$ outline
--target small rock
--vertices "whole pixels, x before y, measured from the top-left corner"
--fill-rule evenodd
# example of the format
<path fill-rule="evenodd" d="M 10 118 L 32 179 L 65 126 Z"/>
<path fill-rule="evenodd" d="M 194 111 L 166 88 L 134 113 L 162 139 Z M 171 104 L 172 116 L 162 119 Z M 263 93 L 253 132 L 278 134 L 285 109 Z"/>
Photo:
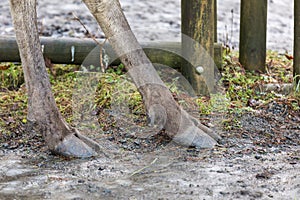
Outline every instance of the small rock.
<path fill-rule="evenodd" d="M 126 139 L 122 139 L 118 141 L 122 144 L 128 143 L 127 142 L 127 140 Z"/>
<path fill-rule="evenodd" d="M 99 167 L 98 170 L 100 171 L 102 171 L 106 168 L 104 167 Z"/>
<path fill-rule="evenodd" d="M 259 160 L 260 159 L 263 157 L 260 155 L 255 155 L 255 159 Z"/>
<path fill-rule="evenodd" d="M 256 174 L 256 176 L 254 176 L 258 179 L 269 179 L 270 178 L 272 174 L 269 172 L 264 172 L 262 173 Z"/>
<path fill-rule="evenodd" d="M 141 143 L 141 141 L 139 140 L 135 140 L 134 143 L 135 145 L 139 146 Z"/>
<path fill-rule="evenodd" d="M 88 186 L 88 190 L 87 188 L 88 192 L 93 193 L 98 192 L 100 188 L 99 187 L 95 185 L 89 184 Z"/>
<path fill-rule="evenodd" d="M 104 195 L 111 195 L 112 191 L 108 189 L 104 189 L 103 192 Z"/>
<path fill-rule="evenodd" d="M 3 143 L 2 146 L 4 148 L 8 148 L 9 146 L 9 144 L 7 143 Z"/>
<path fill-rule="evenodd" d="M 82 180 L 78 180 L 78 183 L 84 183 L 85 181 L 81 179 Z"/>

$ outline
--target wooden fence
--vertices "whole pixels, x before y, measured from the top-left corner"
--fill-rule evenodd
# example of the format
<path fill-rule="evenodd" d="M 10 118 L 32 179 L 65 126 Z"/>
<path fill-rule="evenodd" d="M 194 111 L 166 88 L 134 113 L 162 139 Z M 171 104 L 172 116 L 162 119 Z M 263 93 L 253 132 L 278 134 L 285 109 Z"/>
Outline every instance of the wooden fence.
<path fill-rule="evenodd" d="M 79 65 L 81 64 L 99 66 L 100 64 L 100 47 L 91 39 L 67 38 L 62 38 L 40 37 L 40 39 L 43 49 L 44 56 L 50 59 L 53 64 L 75 64 Z M 178 70 L 180 70 L 182 60 L 181 56 L 181 42 L 148 42 L 140 44 L 149 58 L 154 63 L 158 63 L 166 65 Z M 0 36 L 0 62 L 21 62 L 16 39 L 14 36 Z M 120 64 L 120 62 L 109 43 L 108 41 L 102 46 L 111 61 L 111 64 L 116 65 Z M 221 44 L 214 44 L 214 59 L 221 67 L 222 61 Z M 98 40 L 99 43 L 103 43 L 105 40 Z"/>
<path fill-rule="evenodd" d="M 182 31 L 183 35 L 181 43 L 146 43 L 142 45 L 146 52 L 152 62 L 161 63 L 173 67 L 178 68 L 190 82 L 198 94 L 207 94 L 207 92 L 212 90 L 214 78 L 214 64 L 201 53 L 196 50 L 200 45 L 212 59 L 213 58 L 219 68 L 222 64 L 222 50 L 221 45 L 215 43 L 217 40 L 217 0 L 182 0 Z M 268 0 L 241 0 L 240 62 L 245 68 L 250 70 L 257 69 L 263 72 L 265 69 L 266 49 L 267 5 Z M 44 52 L 45 56 L 52 60 L 52 63 L 81 64 L 88 55 L 90 56 L 92 64 L 99 63 L 99 50 L 89 54 L 96 46 L 92 40 L 72 39 L 64 39 L 42 38 L 41 41 L 44 46 Z M 300 6 L 298 0 L 294 0 L 295 18 L 294 60 L 294 72 L 295 80 L 299 81 L 300 71 Z M 16 62 L 20 61 L 15 38 L 0 36 L 0 62 Z M 114 53 L 108 43 L 104 45 L 105 48 L 110 57 L 114 57 Z M 196 41 L 197 45 L 191 44 L 184 38 L 190 38 Z M 202 74 L 197 73 L 197 66 L 202 66 L 204 70 Z M 75 50 L 73 56 L 71 50 L 73 47 Z M 114 63 L 117 64 L 119 61 L 115 59 Z M 185 60 L 179 56 L 184 55 Z M 192 63 L 186 63 L 187 60 Z"/>
<path fill-rule="evenodd" d="M 265 72 L 266 52 L 267 13 L 268 0 L 241 0 L 240 42 L 239 49 L 239 61 L 247 70 L 256 70 L 261 72 Z M 196 40 L 213 56 L 212 47 L 213 43 L 210 38 L 213 34 L 215 43 L 217 40 L 217 0 L 182 0 L 182 26 L 183 28 L 182 33 L 187 34 L 191 37 Z M 295 83 L 299 85 L 300 75 L 300 3 L 298 0 L 294 0 L 294 22 L 295 26 L 294 31 L 294 64 L 293 70 Z M 201 81 L 196 79 L 192 79 L 187 75 L 188 80 L 193 82 L 198 81 L 201 85 Z M 203 25 L 199 27 L 193 25 L 195 24 L 199 24 L 200 21 Z M 208 24 L 214 24 L 214 30 Z M 194 86 L 194 88 L 197 92 L 200 89 Z M 184 50 L 184 41 L 182 41 Z M 205 27 L 205 31 L 201 30 Z M 190 13 L 187 15 L 183 13 Z M 203 14 L 202 12 L 208 12 Z M 194 83 L 193 85 L 198 85 Z M 185 50 L 186 52 L 190 51 Z"/>
<path fill-rule="evenodd" d="M 241 11 L 240 34 L 240 39 L 239 58 L 240 62 L 246 69 L 253 70 L 258 70 L 265 73 L 266 49 L 266 41 L 267 19 L 267 14 L 268 0 L 241 0 Z M 300 69 L 300 4 L 299 0 L 294 0 L 294 59 L 293 70 L 295 83 L 298 84 L 299 83 Z"/>

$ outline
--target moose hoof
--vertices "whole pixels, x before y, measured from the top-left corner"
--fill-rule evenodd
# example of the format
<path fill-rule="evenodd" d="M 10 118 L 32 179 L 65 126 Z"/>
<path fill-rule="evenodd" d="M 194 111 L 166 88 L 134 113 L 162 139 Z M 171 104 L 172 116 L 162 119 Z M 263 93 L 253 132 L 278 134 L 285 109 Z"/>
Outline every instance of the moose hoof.
<path fill-rule="evenodd" d="M 178 134 L 173 138 L 174 142 L 184 146 L 191 146 L 199 148 L 212 148 L 217 144 L 216 140 L 211 137 L 200 129 L 194 126 L 191 126 L 193 127 L 187 129 L 187 130 L 180 134 Z"/>
<path fill-rule="evenodd" d="M 61 142 L 55 147 L 54 152 L 55 153 L 64 156 L 68 157 L 83 158 L 87 158 L 92 157 L 97 155 L 97 154 L 93 149 L 80 139 L 73 134 L 70 135 L 65 137 L 62 142 Z"/>

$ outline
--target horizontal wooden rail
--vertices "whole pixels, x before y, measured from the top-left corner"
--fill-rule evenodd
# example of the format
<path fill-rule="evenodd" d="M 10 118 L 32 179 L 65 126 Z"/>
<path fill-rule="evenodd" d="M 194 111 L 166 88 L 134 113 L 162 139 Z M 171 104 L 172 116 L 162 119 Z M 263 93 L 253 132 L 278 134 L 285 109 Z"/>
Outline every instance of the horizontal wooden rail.
<path fill-rule="evenodd" d="M 91 39 L 65 38 L 59 38 L 41 37 L 41 43 L 43 46 L 44 56 L 50 59 L 52 63 L 67 64 L 91 65 L 99 66 L 100 49 L 95 42 Z M 142 43 L 142 47 L 145 51 L 150 60 L 154 63 L 158 63 L 166 65 L 176 69 L 180 69 L 181 59 L 181 42 L 150 42 L 148 43 Z M 20 62 L 20 57 L 15 37 L 7 36 L 0 36 L 0 62 Z M 120 62 L 108 42 L 103 45 L 103 48 L 110 59 L 110 63 L 119 64 Z M 220 44 L 215 44 L 215 51 L 214 60 L 218 67 L 221 67 L 222 63 L 222 48 Z M 99 40 L 100 44 L 104 42 L 104 40 Z"/>

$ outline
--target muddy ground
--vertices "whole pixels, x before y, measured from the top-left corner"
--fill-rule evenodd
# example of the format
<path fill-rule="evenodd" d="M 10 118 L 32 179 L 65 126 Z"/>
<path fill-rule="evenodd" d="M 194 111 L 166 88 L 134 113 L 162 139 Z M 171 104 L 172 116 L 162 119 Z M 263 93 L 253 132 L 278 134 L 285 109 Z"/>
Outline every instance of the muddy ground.
<path fill-rule="evenodd" d="M 162 135 L 140 140 L 137 133 L 128 132 L 125 125 L 120 127 L 112 127 L 101 134 L 89 136 L 100 143 L 106 151 L 107 156 L 102 155 L 88 160 L 66 159 L 53 155 L 45 149 L 40 137 L 34 134 L 13 138 L 0 146 L 0 199 L 158 199 L 296 199 L 300 199 L 300 118 L 299 113 L 292 111 L 282 102 L 273 102 L 268 105 L 255 111 L 238 114 L 215 114 L 201 118 L 203 123 L 217 123 L 220 119 L 227 120 L 227 125 L 220 128 L 217 124 L 214 128 L 222 137 L 222 143 L 210 150 L 179 147 L 170 140 Z"/>

